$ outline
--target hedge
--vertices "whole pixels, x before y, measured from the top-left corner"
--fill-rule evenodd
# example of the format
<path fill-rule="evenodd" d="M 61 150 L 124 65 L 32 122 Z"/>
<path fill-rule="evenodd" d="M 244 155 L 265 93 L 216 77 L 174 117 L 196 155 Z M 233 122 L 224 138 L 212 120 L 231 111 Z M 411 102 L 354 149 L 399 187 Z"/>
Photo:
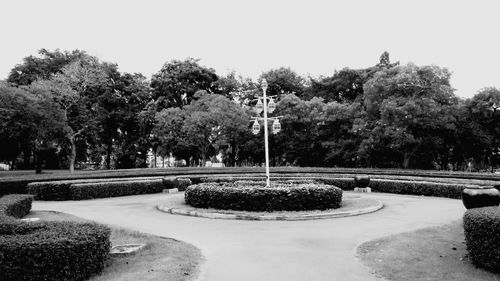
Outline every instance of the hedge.
<path fill-rule="evenodd" d="M 0 235 L 0 280 L 28 280 L 32 281 L 45 280 L 86 280 L 91 276 L 102 271 L 109 256 L 110 246 L 110 230 L 104 226 L 92 223 L 52 222 L 38 222 L 33 224 L 40 225 L 41 227 L 29 233 L 12 235 Z"/>
<path fill-rule="evenodd" d="M 229 174 L 249 174 L 260 175 L 264 173 L 264 168 L 237 167 L 239 168 L 196 168 L 188 167 L 186 168 L 144 169 L 108 170 L 78 171 L 74 173 L 61 173 L 33 175 L 11 176 L 7 176 L 10 172 L 5 172 L 0 178 L 0 195 L 15 193 L 26 193 L 26 185 L 31 182 L 62 180 L 89 179 L 110 178 L 118 178 L 164 176 L 192 176 L 192 182 L 197 183 L 193 179 L 197 177 L 202 177 L 206 175 Z M 274 175 L 291 174 L 313 174 L 320 177 L 340 177 L 341 174 L 348 174 L 352 177 L 357 174 L 365 174 L 371 177 L 394 176 L 404 177 L 413 176 L 428 178 L 440 178 L 447 179 L 451 178 L 463 180 L 486 180 L 500 182 L 500 176 L 489 173 L 472 173 L 437 171 L 413 170 L 377 169 L 335 168 L 281 167 L 272 167 L 270 172 Z M 494 185 L 494 183 L 489 183 L 485 185 Z"/>
<path fill-rule="evenodd" d="M 476 266 L 484 268 L 494 272 L 500 272 L 500 207 L 485 207 L 483 208 L 476 208 L 467 210 L 464 215 L 463 222 L 466 244 L 469 255 L 472 261 Z"/>
<path fill-rule="evenodd" d="M 140 177 L 138 178 L 123 178 L 101 179 L 90 179 L 70 180 L 60 181 L 38 182 L 29 183 L 27 186 L 27 193 L 34 195 L 36 200 L 52 200 L 56 201 L 67 200 L 71 200 L 72 196 L 70 190 L 70 186 L 74 184 L 93 183 L 117 182 L 128 181 L 139 181 L 155 179 L 161 179 L 158 177 Z"/>
<path fill-rule="evenodd" d="M 295 185 L 287 184 L 276 184 L 271 188 L 233 183 L 201 183 L 203 184 L 192 185 L 187 188 L 185 194 L 185 203 L 194 207 L 251 211 L 292 211 L 339 208 L 341 204 L 342 196 L 342 190 L 336 187 L 322 184 L 299 184 Z"/>
<path fill-rule="evenodd" d="M 153 180 L 129 181 L 106 182 L 73 184 L 69 187 L 69 191 L 71 200 L 81 200 L 99 198 L 113 197 L 144 194 L 159 193 L 165 188 L 162 179 L 157 179 Z"/>
<path fill-rule="evenodd" d="M 32 281 L 39 280 L 86 280 L 92 275 L 100 272 L 104 267 L 106 261 L 109 257 L 110 243 L 110 229 L 105 226 L 92 223 L 54 222 L 38 222 L 30 223 L 17 220 L 30 212 L 33 195 L 8 195 L 0 198 L 0 280 L 10 281 L 15 280 L 28 280 Z"/>
<path fill-rule="evenodd" d="M 29 213 L 31 209 L 33 198 L 33 196 L 29 195 L 7 195 L 0 198 L 0 235 L 9 235 L 19 233 L 27 233 L 39 227 L 28 224 L 14 218 L 21 218 Z"/>
<path fill-rule="evenodd" d="M 390 180 L 372 179 L 369 185 L 372 191 L 379 192 L 412 195 L 419 195 L 441 197 L 460 199 L 462 190 L 471 185 L 451 183 L 451 184 L 420 181 L 408 181 Z"/>

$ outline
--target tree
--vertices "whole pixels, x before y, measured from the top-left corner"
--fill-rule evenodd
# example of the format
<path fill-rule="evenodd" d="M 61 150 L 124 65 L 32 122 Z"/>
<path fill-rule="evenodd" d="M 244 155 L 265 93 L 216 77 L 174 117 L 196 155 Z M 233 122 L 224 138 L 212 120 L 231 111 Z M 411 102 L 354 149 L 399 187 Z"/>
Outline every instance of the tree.
<path fill-rule="evenodd" d="M 58 147 L 63 131 L 63 118 L 57 105 L 47 96 L 42 93 L 33 92 L 32 89 L 18 88 L 0 85 L 0 141 L 1 139 L 0 159 L 13 163 L 22 151 L 25 155 L 23 156 L 29 160 L 32 151 L 35 152 L 36 172 L 41 174 L 44 158 L 44 152 L 49 149 Z"/>
<path fill-rule="evenodd" d="M 226 146 L 231 144 L 237 133 L 248 128 L 249 117 L 242 107 L 223 96 L 199 91 L 195 97 L 196 100 L 182 109 L 178 108 L 171 108 L 165 109 L 157 114 L 157 122 L 154 132 L 160 139 L 165 151 L 170 151 L 176 156 L 184 156 L 183 159 L 190 160 L 185 154 L 186 151 L 191 151 L 190 157 L 197 158 L 198 154 L 204 167 L 207 158 L 220 150 L 222 146 Z"/>
<path fill-rule="evenodd" d="M 482 89 L 470 99 L 466 101 L 465 106 L 468 117 L 466 119 L 468 126 L 468 134 L 463 135 L 469 140 L 470 149 L 473 153 L 469 158 L 473 158 L 479 167 L 483 166 L 487 163 L 492 168 L 500 162 L 500 90 L 493 87 L 487 87 Z"/>
<path fill-rule="evenodd" d="M 332 77 L 323 77 L 316 79 L 311 78 L 311 84 L 305 91 L 304 97 L 308 99 L 314 97 L 321 97 L 326 102 L 336 101 L 337 102 L 352 102 L 357 98 L 363 96 L 363 80 L 361 76 L 360 71 L 347 68 L 345 68 L 340 71 L 336 71 Z"/>
<path fill-rule="evenodd" d="M 65 120 L 65 134 L 70 150 L 68 159 L 70 172 L 74 172 L 74 167 L 77 154 L 77 141 L 86 133 L 95 133 L 97 104 L 96 99 L 102 92 L 102 86 L 106 84 L 106 73 L 102 65 L 97 58 L 89 56 L 72 63 L 63 68 L 62 73 L 54 75 L 50 80 L 41 80 L 33 83 L 32 87 L 38 91 L 45 91 L 59 105 Z"/>
<path fill-rule="evenodd" d="M 449 82 L 450 74 L 447 69 L 431 66 L 418 67 L 412 64 L 404 66 L 398 66 L 377 72 L 364 86 L 364 104 L 366 108 L 372 149 L 371 160 L 384 161 L 383 167 L 396 165 L 406 168 L 433 168 L 437 162 L 444 168 L 449 160 L 449 156 L 441 157 L 439 151 L 447 151 L 445 147 L 449 146 L 448 140 L 456 133 L 456 121 L 450 113 L 451 109 L 458 103 Z M 384 160 L 379 155 L 392 156 Z"/>
<path fill-rule="evenodd" d="M 76 50 L 70 52 L 66 51 L 62 52 L 58 49 L 51 51 L 44 49 L 40 49 L 39 52 L 40 57 L 32 56 L 25 57 L 22 64 L 16 65 L 11 71 L 7 79 L 7 81 L 16 85 L 28 85 L 37 80 L 41 80 L 50 79 L 52 75 L 60 73 L 64 67 L 70 63 L 87 56 L 84 51 Z"/>
<path fill-rule="evenodd" d="M 192 101 L 196 92 L 200 90 L 204 90 L 210 93 L 215 93 L 215 83 L 218 79 L 218 77 L 213 69 L 204 67 L 198 64 L 199 60 L 190 58 L 183 61 L 175 60 L 165 63 L 161 70 L 152 76 L 151 82 L 151 86 L 153 93 L 153 97 L 156 101 L 158 106 L 158 111 L 165 108 L 173 107 L 177 107 L 181 108 Z"/>
<path fill-rule="evenodd" d="M 262 79 L 266 79 L 268 83 L 268 88 L 267 93 L 269 96 L 274 95 L 280 96 L 284 94 L 293 94 L 298 97 L 302 97 L 304 91 L 305 85 L 305 80 L 294 71 L 290 68 L 281 67 L 279 68 L 270 70 L 261 74 L 258 80 L 260 85 Z"/>

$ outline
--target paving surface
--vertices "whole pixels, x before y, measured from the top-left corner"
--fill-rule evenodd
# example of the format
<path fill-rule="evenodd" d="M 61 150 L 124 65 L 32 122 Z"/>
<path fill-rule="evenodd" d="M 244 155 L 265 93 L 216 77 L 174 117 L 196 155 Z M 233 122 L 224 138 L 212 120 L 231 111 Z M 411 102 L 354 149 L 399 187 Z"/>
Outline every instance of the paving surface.
<path fill-rule="evenodd" d="M 303 221 L 258 221 L 222 220 L 182 216 L 163 213 L 155 209 L 155 205 L 159 204 L 169 196 L 183 196 L 183 192 L 176 194 L 157 194 L 81 201 L 47 202 L 37 201 L 33 203 L 33 210 L 52 210 L 64 212 L 99 222 L 128 228 L 139 231 L 186 241 L 200 248 L 207 260 L 203 265 L 199 280 L 208 281 L 261 280 L 278 281 L 331 280 L 361 281 L 380 280 L 356 259 L 356 248 L 361 243 L 388 235 L 415 230 L 420 228 L 445 224 L 462 218 L 465 209 L 460 200 L 428 197 L 408 196 L 374 193 L 361 195 L 381 200 L 384 204 L 384 208 L 374 213 L 351 217 Z"/>

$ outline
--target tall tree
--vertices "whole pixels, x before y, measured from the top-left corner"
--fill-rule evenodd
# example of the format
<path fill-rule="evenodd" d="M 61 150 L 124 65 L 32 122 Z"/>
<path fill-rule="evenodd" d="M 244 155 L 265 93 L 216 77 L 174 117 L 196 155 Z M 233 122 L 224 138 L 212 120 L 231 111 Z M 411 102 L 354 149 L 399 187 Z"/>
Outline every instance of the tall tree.
<path fill-rule="evenodd" d="M 33 81 L 48 79 L 53 75 L 60 73 L 64 67 L 70 63 L 87 56 L 84 51 L 76 50 L 70 52 L 66 51 L 62 52 L 58 49 L 52 51 L 45 49 L 39 49 L 39 56 L 29 56 L 24 58 L 22 63 L 15 66 L 11 71 L 7 79 L 8 82 L 18 85 L 30 85 Z"/>
<path fill-rule="evenodd" d="M 161 70 L 152 76 L 151 83 L 151 87 L 153 92 L 153 96 L 158 105 L 158 110 L 171 107 L 177 107 L 181 108 L 192 101 L 196 92 L 200 90 L 204 90 L 213 94 L 216 90 L 215 83 L 218 79 L 218 77 L 213 69 L 204 67 L 199 65 L 199 60 L 190 58 L 183 61 L 175 60 L 165 63 Z"/>
<path fill-rule="evenodd" d="M 268 95 L 275 95 L 280 96 L 284 94 L 293 94 L 298 97 L 302 97 L 304 91 L 305 85 L 305 79 L 299 75 L 289 67 L 281 67 L 279 68 L 270 70 L 261 74 L 258 80 L 259 84 L 264 78 L 268 83 Z"/>
<path fill-rule="evenodd" d="M 249 122 L 249 117 L 241 106 L 223 96 L 199 91 L 196 96 L 196 100 L 182 109 L 178 108 L 172 108 L 166 109 L 157 114 L 157 123 L 154 132 L 160 139 L 165 150 L 173 152 L 174 156 L 182 154 L 187 161 L 185 151 L 192 151 L 192 157 L 196 158 L 197 154 L 199 154 L 201 162 L 204 165 L 208 157 L 219 151 L 224 147 L 233 143 L 232 139 L 236 137 L 238 132 L 243 130 L 247 130 Z M 194 147 L 197 151 L 193 151 Z"/>

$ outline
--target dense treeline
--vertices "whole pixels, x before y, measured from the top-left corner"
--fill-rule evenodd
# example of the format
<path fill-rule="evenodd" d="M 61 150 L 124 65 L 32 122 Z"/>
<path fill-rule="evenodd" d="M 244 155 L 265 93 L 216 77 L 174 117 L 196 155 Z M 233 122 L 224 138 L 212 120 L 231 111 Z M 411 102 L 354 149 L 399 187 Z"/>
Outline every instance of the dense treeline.
<path fill-rule="evenodd" d="M 273 69 L 263 73 L 256 81 L 232 73 L 220 77 L 213 69 L 202 66 L 195 59 L 175 60 L 166 63 L 149 81 L 141 74 L 121 73 L 115 64 L 100 61 L 82 51 L 63 52 L 42 49 L 39 56 L 29 56 L 13 68 L 6 81 L 0 82 L 0 160 L 18 169 L 67 168 L 72 170 L 78 165 L 92 163 L 101 168 L 131 168 L 148 166 L 148 153 L 157 156 L 172 156 L 188 165 L 203 165 L 207 161 L 222 161 L 227 166 L 260 165 L 264 159 L 262 131 L 258 136 L 252 135 L 250 117 L 258 115 L 252 111 L 256 97 L 262 94 L 260 83 L 265 78 L 269 84 L 268 95 L 276 95 L 277 108 L 273 115 L 283 115 L 281 132 L 270 137 L 272 164 L 277 165 L 442 169 L 462 170 L 495 168 L 499 163 L 500 105 L 500 89 L 484 88 L 467 101 L 457 97 L 449 81 L 451 74 L 447 69 L 436 66 L 391 63 L 387 51 L 382 55 L 378 64 L 365 69 L 345 68 L 328 76 L 316 78 L 302 77 L 289 68 Z"/>

